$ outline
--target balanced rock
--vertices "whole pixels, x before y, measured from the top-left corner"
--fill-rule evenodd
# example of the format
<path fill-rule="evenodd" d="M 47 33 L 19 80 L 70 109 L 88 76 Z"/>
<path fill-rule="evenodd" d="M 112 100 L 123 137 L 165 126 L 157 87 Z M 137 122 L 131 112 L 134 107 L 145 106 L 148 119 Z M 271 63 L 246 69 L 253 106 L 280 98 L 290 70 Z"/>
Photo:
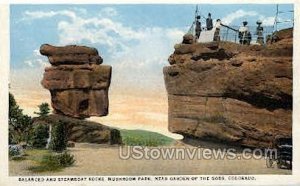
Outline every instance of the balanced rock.
<path fill-rule="evenodd" d="M 62 47 L 57 47 L 45 44 L 40 47 L 40 53 L 47 56 L 52 66 L 45 69 L 44 77 L 41 83 L 44 87 L 50 91 L 51 95 L 52 106 L 55 112 L 56 113 L 77 118 L 84 118 L 92 116 L 104 116 L 108 114 L 108 91 L 110 84 L 112 67 L 107 65 L 100 65 L 103 60 L 98 54 L 98 52 L 95 48 L 91 48 L 83 46 L 78 46 L 74 45 Z"/>
<path fill-rule="evenodd" d="M 169 115 L 169 131 L 181 134 L 187 137 L 193 137 L 204 140 L 210 140 L 254 147 L 268 147 L 277 135 L 286 136 L 291 136 L 292 132 L 292 83 L 293 79 L 292 68 L 292 56 L 293 46 L 292 39 L 286 38 L 282 40 L 280 45 L 276 43 L 265 48 L 261 46 L 245 46 L 233 43 L 220 42 L 218 48 L 211 46 L 215 44 L 205 43 L 183 44 L 177 45 L 174 53 L 170 56 L 169 61 L 172 66 L 167 66 L 163 69 L 166 88 L 168 93 Z"/>

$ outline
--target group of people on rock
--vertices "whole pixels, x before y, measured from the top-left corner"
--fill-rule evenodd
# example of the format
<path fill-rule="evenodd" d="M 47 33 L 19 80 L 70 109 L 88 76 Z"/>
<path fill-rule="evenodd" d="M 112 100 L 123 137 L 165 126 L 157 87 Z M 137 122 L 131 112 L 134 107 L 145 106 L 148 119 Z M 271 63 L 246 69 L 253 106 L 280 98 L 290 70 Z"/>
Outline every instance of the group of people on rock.
<path fill-rule="evenodd" d="M 247 25 L 248 23 L 249 22 L 245 21 L 243 22 L 243 26 L 240 27 L 238 31 L 239 35 L 238 34 L 239 39 L 239 43 L 241 44 L 245 44 L 249 45 L 251 43 L 252 37 L 251 33 Z M 261 21 L 258 21 L 256 22 L 257 26 L 256 31 L 257 39 L 257 43 L 261 45 L 265 44 L 264 43 L 263 28 L 261 25 L 262 23 Z"/>
<path fill-rule="evenodd" d="M 197 17 L 196 15 L 196 21 L 195 26 L 196 24 L 195 31 L 196 35 L 195 33 L 197 40 L 200 36 L 200 34 L 202 30 L 201 23 L 200 21 L 201 17 L 199 14 Z M 206 19 L 206 30 L 212 30 L 213 28 L 213 21 L 211 17 L 211 13 L 208 13 L 208 17 Z"/>
<path fill-rule="evenodd" d="M 251 33 L 247 25 L 248 25 L 248 21 L 244 21 L 242 26 L 238 29 L 238 33 L 239 43 L 244 45 L 248 45 L 251 43 L 252 37 Z M 211 13 L 208 13 L 208 17 L 206 19 L 206 28 L 202 28 L 200 18 L 201 20 L 201 16 L 199 15 L 196 16 L 195 25 L 195 35 L 196 39 L 199 39 L 201 31 L 204 29 L 208 30 L 212 30 L 213 28 L 213 21 L 211 17 Z M 261 45 L 265 44 L 264 43 L 264 40 L 262 23 L 261 21 L 257 21 L 256 24 L 257 24 L 256 33 L 257 37 L 257 41 L 256 42 Z M 218 37 L 219 38 L 221 37 L 218 35 L 220 32 L 220 19 L 218 19 L 217 22 L 216 26 L 216 30 Z"/>

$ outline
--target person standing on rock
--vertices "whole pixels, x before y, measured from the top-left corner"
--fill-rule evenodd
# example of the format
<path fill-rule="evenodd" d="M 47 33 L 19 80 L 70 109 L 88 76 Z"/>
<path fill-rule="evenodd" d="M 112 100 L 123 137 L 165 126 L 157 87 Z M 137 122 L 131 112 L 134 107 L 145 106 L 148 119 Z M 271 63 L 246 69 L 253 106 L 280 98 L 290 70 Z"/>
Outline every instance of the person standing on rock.
<path fill-rule="evenodd" d="M 215 27 L 216 29 L 214 35 L 214 39 L 212 40 L 216 41 L 220 41 L 220 33 L 221 25 L 221 21 L 222 20 L 218 19 L 217 18 Z"/>
<path fill-rule="evenodd" d="M 239 40 L 240 44 L 247 44 L 249 45 L 251 41 L 251 34 L 247 25 L 248 23 L 249 22 L 245 21 L 243 23 L 243 27 L 242 25 L 239 29 Z"/>
<path fill-rule="evenodd" d="M 263 31 L 263 27 L 261 26 L 262 22 L 259 20 L 255 23 L 258 25 L 256 29 L 257 41 L 256 42 L 261 45 L 265 44 L 264 43 Z"/>
<path fill-rule="evenodd" d="M 206 20 L 206 24 L 207 30 L 212 30 L 213 26 L 213 21 L 211 17 L 211 13 L 208 13 L 208 18 Z"/>
<path fill-rule="evenodd" d="M 197 15 L 199 16 L 196 16 L 195 27 L 195 33 L 196 39 L 199 39 L 201 31 L 202 31 L 201 26 L 201 21 L 200 23 L 201 16 Z"/>

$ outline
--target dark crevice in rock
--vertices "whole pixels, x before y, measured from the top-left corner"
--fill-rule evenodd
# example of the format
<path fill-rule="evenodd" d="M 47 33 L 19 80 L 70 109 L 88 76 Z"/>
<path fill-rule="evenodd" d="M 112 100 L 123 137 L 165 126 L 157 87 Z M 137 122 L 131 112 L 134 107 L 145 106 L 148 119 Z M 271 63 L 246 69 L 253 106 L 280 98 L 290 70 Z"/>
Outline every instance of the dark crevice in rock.
<path fill-rule="evenodd" d="M 204 95 L 196 94 L 170 94 L 173 96 L 180 96 L 187 97 L 185 96 L 192 97 L 203 97 L 210 98 L 208 97 L 217 98 L 224 97 L 224 96 L 220 94 L 221 95 L 212 95 L 202 94 Z"/>
<path fill-rule="evenodd" d="M 236 99 L 247 102 L 248 103 L 256 107 L 260 108 L 264 108 L 270 111 L 273 111 L 277 109 L 283 109 L 292 110 L 293 101 L 291 95 L 284 94 L 278 95 L 283 99 L 279 100 L 273 99 L 269 97 L 260 94 L 254 93 L 253 93 L 249 96 L 241 95 L 225 94 L 225 96 L 231 98 Z"/>
<path fill-rule="evenodd" d="M 87 110 L 89 106 L 89 100 L 86 99 L 86 100 L 81 101 L 79 104 L 79 112 L 82 112 Z"/>
<path fill-rule="evenodd" d="M 232 58 L 234 56 L 230 53 L 226 53 L 224 49 L 220 48 L 222 49 L 220 49 L 214 52 L 200 53 L 202 54 L 194 55 L 192 56 L 191 59 L 197 61 L 201 59 L 204 59 L 202 60 L 206 61 L 210 59 L 214 59 L 223 60 Z"/>
<path fill-rule="evenodd" d="M 216 148 L 222 149 L 226 149 L 233 148 L 235 149 L 237 153 L 241 153 L 244 150 L 242 149 L 246 146 L 241 145 L 239 141 L 234 142 L 230 141 L 230 143 L 223 143 L 227 141 L 208 136 L 204 137 L 197 137 L 193 135 L 181 133 L 179 133 L 185 137 L 182 140 L 182 142 L 193 146 L 210 149 L 218 149 Z M 247 148 L 249 148 L 248 145 Z"/>
<path fill-rule="evenodd" d="M 291 80 L 294 78 L 288 76 L 282 75 L 275 75 L 275 78 L 279 78 L 277 79 L 283 78 L 284 79 L 285 78 Z"/>

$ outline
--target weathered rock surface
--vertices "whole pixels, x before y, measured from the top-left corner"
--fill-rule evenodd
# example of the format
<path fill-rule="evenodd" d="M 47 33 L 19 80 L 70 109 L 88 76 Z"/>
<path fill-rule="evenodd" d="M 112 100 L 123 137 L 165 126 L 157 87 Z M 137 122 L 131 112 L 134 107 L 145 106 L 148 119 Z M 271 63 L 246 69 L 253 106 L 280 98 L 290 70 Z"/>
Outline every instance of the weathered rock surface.
<path fill-rule="evenodd" d="M 169 61 L 171 66 L 164 67 L 164 72 L 165 84 L 168 92 L 169 108 L 169 131 L 181 134 L 185 136 L 194 137 L 206 140 L 224 141 L 223 142 L 256 147 L 267 147 L 276 135 L 291 136 L 292 126 L 292 56 L 293 46 L 292 39 L 288 37 L 283 37 L 280 41 L 266 47 L 258 46 L 243 46 L 232 43 L 180 44 L 175 46 L 175 52 L 170 56 Z"/>
<path fill-rule="evenodd" d="M 62 47 L 55 47 L 47 44 L 43 44 L 40 49 L 41 54 L 48 56 L 50 63 L 54 65 L 45 69 L 44 77 L 41 83 L 46 89 L 50 90 L 53 110 L 57 113 L 77 118 L 84 118 L 92 116 L 104 116 L 108 114 L 108 91 L 110 84 L 112 68 L 107 65 L 100 65 L 102 62 L 102 58 L 98 55 L 98 51 L 96 49 L 83 46 L 76 46 L 74 45 Z"/>
<path fill-rule="evenodd" d="M 52 125 L 58 123 L 62 123 L 66 126 L 67 140 L 69 141 L 81 143 L 89 143 L 108 144 L 112 145 L 113 144 L 121 144 L 122 142 L 121 136 L 119 130 L 110 128 L 101 124 L 89 121 L 82 120 L 69 117 L 60 115 L 48 115 L 50 116 L 43 117 L 33 118 L 34 124 L 39 124 Z"/>
<path fill-rule="evenodd" d="M 61 47 L 54 47 L 48 44 L 43 44 L 40 48 L 40 53 L 43 55 L 48 56 L 49 61 L 52 65 L 69 64 L 84 64 L 89 63 L 100 64 L 104 61 L 103 60 L 98 54 L 98 53 L 97 49 L 84 46 L 80 46 L 72 45 Z"/>
<path fill-rule="evenodd" d="M 183 40 L 182 43 L 185 44 L 190 44 L 195 43 L 195 37 L 191 34 L 186 34 L 183 36 Z"/>

